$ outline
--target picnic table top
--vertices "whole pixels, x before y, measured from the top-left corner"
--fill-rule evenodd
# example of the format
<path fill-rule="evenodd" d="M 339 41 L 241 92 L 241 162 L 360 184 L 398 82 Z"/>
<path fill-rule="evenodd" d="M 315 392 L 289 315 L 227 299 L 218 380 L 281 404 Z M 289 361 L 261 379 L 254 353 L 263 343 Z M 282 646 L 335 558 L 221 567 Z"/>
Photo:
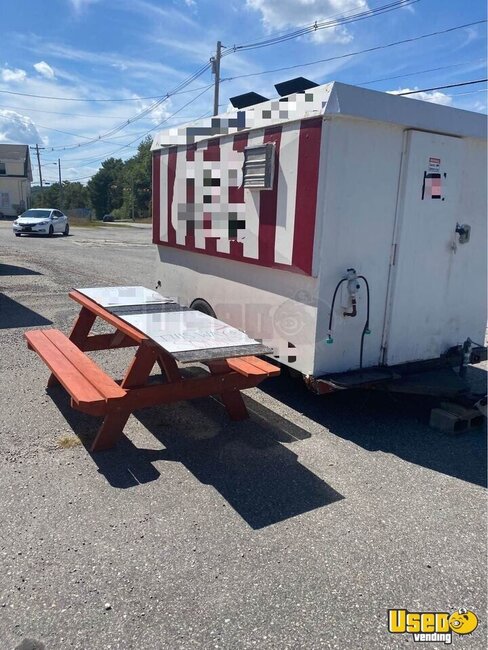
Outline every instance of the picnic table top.
<path fill-rule="evenodd" d="M 107 317 L 97 312 L 111 323 L 111 316 L 121 320 L 136 329 L 180 362 L 196 362 L 243 356 L 272 353 L 272 349 L 253 339 L 243 332 L 213 317 L 180 305 L 175 298 L 166 297 L 154 291 L 141 286 L 78 288 L 74 290 L 89 300 L 82 303 L 89 309 L 91 300 L 107 313 Z"/>

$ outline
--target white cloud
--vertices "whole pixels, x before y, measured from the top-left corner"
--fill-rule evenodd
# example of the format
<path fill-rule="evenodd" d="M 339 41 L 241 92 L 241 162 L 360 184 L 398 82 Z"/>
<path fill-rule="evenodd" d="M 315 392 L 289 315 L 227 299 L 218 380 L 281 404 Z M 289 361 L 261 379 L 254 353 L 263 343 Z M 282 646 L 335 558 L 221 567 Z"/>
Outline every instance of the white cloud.
<path fill-rule="evenodd" d="M 195 28 L 201 29 L 200 25 L 187 15 L 189 12 L 182 11 L 169 7 L 163 7 L 153 4 L 147 0 L 119 0 L 119 4 L 123 4 L 126 9 L 142 15 L 152 21 L 155 19 L 164 20 L 167 25 L 167 21 L 185 23 Z"/>
<path fill-rule="evenodd" d="M 208 59 L 214 53 L 215 47 L 215 42 L 203 37 L 196 40 L 186 40 L 158 35 L 150 37 L 153 42 L 168 48 L 182 52 L 186 56 L 200 63 Z"/>
<path fill-rule="evenodd" d="M 196 1 L 194 0 L 184 0 L 185 4 L 189 7 L 193 7 L 196 6 Z"/>
<path fill-rule="evenodd" d="M 122 57 L 119 53 L 113 52 L 99 52 L 79 49 L 75 47 L 61 43 L 52 42 L 48 40 L 44 40 L 40 37 L 35 37 L 30 39 L 28 44 L 26 43 L 27 50 L 35 51 L 42 47 L 44 53 L 51 57 L 74 61 L 93 63 L 100 66 L 120 67 L 125 65 L 125 69 L 136 72 L 167 74 L 180 78 L 184 76 L 182 72 L 173 67 L 154 61 L 129 57 Z"/>
<path fill-rule="evenodd" d="M 0 142 L 6 143 L 29 144 L 39 142 L 43 142 L 33 121 L 28 117 L 19 113 L 10 110 L 0 109 Z"/>
<path fill-rule="evenodd" d="M 469 110 L 478 112 L 482 113 L 486 113 L 488 109 L 486 97 L 483 102 L 483 100 L 474 102 L 474 103 L 461 107 L 466 109 L 464 110 Z"/>
<path fill-rule="evenodd" d="M 263 24 L 268 31 L 277 30 L 292 26 L 304 26 L 325 19 L 335 19 L 351 12 L 360 11 L 368 9 L 367 0 L 246 0 L 247 6 L 261 13 Z M 322 42 L 327 40 L 342 43 L 349 42 L 353 38 L 345 27 L 333 27 L 313 32 L 313 40 Z"/>
<path fill-rule="evenodd" d="M 1 80 L 5 82 L 22 82 L 26 79 L 27 75 L 26 71 L 18 68 L 13 69 L 6 67 L 0 70 L 0 74 Z"/>
<path fill-rule="evenodd" d="M 97 0 L 69 0 L 69 4 L 71 5 L 75 12 L 79 14 L 83 12 L 85 8 L 92 4 L 99 1 Z"/>
<path fill-rule="evenodd" d="M 33 66 L 38 73 L 45 77 L 49 79 L 55 79 L 55 74 L 53 68 L 49 64 L 44 61 L 37 62 Z"/>
<path fill-rule="evenodd" d="M 452 96 L 446 94 L 440 91 L 423 91 L 411 95 L 407 95 L 408 98 L 421 100 L 439 104 L 448 106 L 452 104 L 453 99 Z M 406 93 L 418 90 L 418 88 L 406 88 L 393 91 L 386 91 L 390 94 L 398 95 L 399 94 Z"/>
<path fill-rule="evenodd" d="M 171 110 L 172 101 L 170 97 L 169 99 L 162 103 L 149 113 L 148 119 L 155 125 L 160 124 L 163 120 L 167 120 L 171 114 Z M 153 102 L 147 102 L 143 100 L 139 100 L 137 103 L 137 111 L 143 111 L 147 109 Z M 133 95 L 134 98 L 137 98 L 137 95 Z"/>

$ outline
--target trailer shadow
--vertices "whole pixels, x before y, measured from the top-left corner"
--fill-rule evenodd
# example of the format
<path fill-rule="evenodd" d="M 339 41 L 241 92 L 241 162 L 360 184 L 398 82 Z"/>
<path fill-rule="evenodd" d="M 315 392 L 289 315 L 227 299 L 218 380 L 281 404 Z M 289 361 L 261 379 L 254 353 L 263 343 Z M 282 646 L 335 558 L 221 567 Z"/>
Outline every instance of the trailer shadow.
<path fill-rule="evenodd" d="M 360 390 L 350 390 L 319 396 L 312 394 L 299 379 L 282 376 L 265 381 L 260 387 L 265 392 L 328 429 L 333 434 L 353 442 L 364 449 L 372 452 L 379 451 L 395 455 L 407 461 L 459 479 L 483 486 L 487 485 L 487 440 L 485 427 L 470 430 L 454 436 L 429 428 L 430 409 L 439 404 L 439 400 L 419 396 Z M 483 369 L 470 367 L 469 371 L 473 382 L 486 387 L 487 372 Z"/>
<path fill-rule="evenodd" d="M 18 302 L 8 297 L 4 294 L 0 293 L 0 329 L 4 329 L 30 327 L 48 325 L 52 324 L 52 321 L 45 318 L 43 316 Z"/>
<path fill-rule="evenodd" d="M 133 414 L 139 423 L 163 445 L 163 449 L 141 448 L 124 436 L 114 450 L 90 454 L 99 470 L 113 487 L 124 489 L 157 480 L 160 474 L 154 463 L 161 461 L 181 462 L 201 483 L 213 486 L 239 515 L 255 530 L 339 501 L 344 497 L 311 471 L 299 463 L 297 455 L 281 443 L 308 438 L 310 434 L 246 397 L 252 415 L 250 419 L 242 422 L 230 422 L 223 407 L 212 398 L 193 400 L 189 402 L 140 410 Z M 74 431 L 88 451 L 100 422 L 100 418 L 92 418 L 72 409 L 67 396 L 61 388 L 52 388 L 47 391 Z"/>
<path fill-rule="evenodd" d="M 29 268 L 10 264 L 0 263 L 0 276 L 6 276 L 29 275 L 42 275 L 42 273 Z"/>

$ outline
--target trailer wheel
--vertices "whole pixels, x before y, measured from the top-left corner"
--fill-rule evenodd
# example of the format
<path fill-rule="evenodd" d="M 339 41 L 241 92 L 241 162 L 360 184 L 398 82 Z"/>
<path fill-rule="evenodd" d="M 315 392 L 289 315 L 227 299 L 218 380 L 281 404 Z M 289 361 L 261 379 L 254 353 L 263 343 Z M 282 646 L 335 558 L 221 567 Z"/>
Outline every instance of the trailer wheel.
<path fill-rule="evenodd" d="M 194 310 L 199 311 L 216 319 L 216 315 L 210 304 L 203 299 L 198 298 L 191 303 L 190 308 Z"/>

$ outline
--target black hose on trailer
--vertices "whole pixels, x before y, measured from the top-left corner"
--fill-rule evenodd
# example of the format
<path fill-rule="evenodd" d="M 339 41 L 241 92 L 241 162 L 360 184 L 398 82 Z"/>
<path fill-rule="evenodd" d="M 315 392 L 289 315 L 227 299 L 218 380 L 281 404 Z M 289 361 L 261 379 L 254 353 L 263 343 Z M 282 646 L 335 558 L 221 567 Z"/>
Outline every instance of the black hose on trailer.
<path fill-rule="evenodd" d="M 342 283 L 347 281 L 347 278 L 342 278 L 338 283 L 335 288 L 331 305 L 329 320 L 328 330 L 328 334 L 330 341 L 331 342 L 332 342 L 331 335 L 332 331 L 332 327 L 334 308 L 337 293 Z"/>
<path fill-rule="evenodd" d="M 365 276 L 359 275 L 356 279 L 362 279 L 365 283 L 367 294 L 367 315 L 365 324 L 362 333 L 361 337 L 360 350 L 360 372 L 362 372 L 363 363 L 363 359 L 364 339 L 365 335 L 370 333 L 369 327 L 370 309 L 370 291 L 369 284 Z"/>

